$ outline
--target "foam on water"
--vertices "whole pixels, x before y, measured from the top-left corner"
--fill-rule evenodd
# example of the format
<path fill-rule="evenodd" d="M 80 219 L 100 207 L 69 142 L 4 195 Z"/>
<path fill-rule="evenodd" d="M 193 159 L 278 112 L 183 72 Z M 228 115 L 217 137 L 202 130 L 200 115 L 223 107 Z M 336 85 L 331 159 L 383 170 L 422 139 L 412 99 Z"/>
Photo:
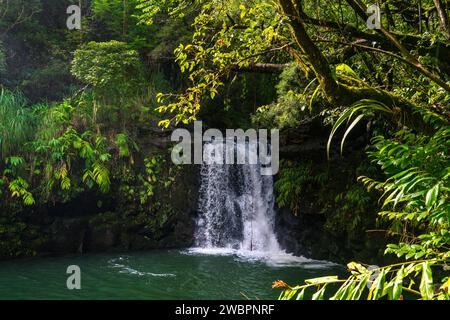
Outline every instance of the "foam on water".
<path fill-rule="evenodd" d="M 295 256 L 284 251 L 271 252 L 269 251 L 261 251 L 227 248 L 191 248 L 181 252 L 188 255 L 202 255 L 225 256 L 234 256 L 236 261 L 249 262 L 260 262 L 272 267 L 300 267 L 307 269 L 327 269 L 337 265 L 331 262 L 310 259 L 300 256 Z"/>
<path fill-rule="evenodd" d="M 158 273 L 146 272 L 140 271 L 130 267 L 125 264 L 122 264 L 127 261 L 127 257 L 117 257 L 119 258 L 112 259 L 108 261 L 108 265 L 109 264 L 111 268 L 120 268 L 119 273 L 133 275 L 142 277 L 142 276 L 163 277 L 173 277 L 177 276 L 175 274 L 167 273 Z M 120 261 L 123 263 L 118 263 L 116 262 Z"/>

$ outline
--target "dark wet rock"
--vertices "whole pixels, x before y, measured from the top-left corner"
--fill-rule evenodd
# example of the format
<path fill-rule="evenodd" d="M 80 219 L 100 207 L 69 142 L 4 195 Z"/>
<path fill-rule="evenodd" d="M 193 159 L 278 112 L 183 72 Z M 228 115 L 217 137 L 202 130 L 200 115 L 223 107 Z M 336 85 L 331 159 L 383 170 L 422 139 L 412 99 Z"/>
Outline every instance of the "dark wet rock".
<path fill-rule="evenodd" d="M 0 259 L 6 259 L 18 256 L 41 255 L 57 255 L 94 252 L 109 252 L 171 248 L 184 248 L 192 246 L 194 241 L 195 221 L 197 214 L 197 206 L 199 182 L 198 175 L 198 166 L 184 166 L 169 188 L 160 188 L 156 191 L 154 203 L 145 209 L 136 210 L 135 204 L 121 201 L 114 192 L 104 197 L 97 194 L 83 194 L 79 198 L 67 203 L 43 207 L 20 213 L 10 221 L 1 222 L 8 228 L 9 233 L 0 234 L 0 239 L 3 243 L 0 247 Z M 102 205 L 98 205 L 100 198 Z"/>

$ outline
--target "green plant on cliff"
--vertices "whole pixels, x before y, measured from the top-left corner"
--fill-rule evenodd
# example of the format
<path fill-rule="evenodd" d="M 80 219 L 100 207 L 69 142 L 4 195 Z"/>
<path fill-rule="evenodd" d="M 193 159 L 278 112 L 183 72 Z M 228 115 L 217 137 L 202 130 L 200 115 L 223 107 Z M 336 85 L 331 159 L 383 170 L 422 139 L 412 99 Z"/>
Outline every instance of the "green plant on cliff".
<path fill-rule="evenodd" d="M 0 95 L 0 159 L 4 159 L 18 150 L 32 135 L 34 129 L 33 122 L 33 117 L 31 112 L 26 106 L 26 100 L 22 94 L 9 91 L 1 88 Z"/>
<path fill-rule="evenodd" d="M 156 34 L 156 28 L 151 26 L 138 25 L 139 21 L 138 15 L 140 11 L 136 6 L 139 4 L 140 0 L 93 0 L 91 4 L 92 15 L 89 19 L 96 31 L 108 37 L 108 39 L 114 39 L 128 42 L 133 47 L 146 47 L 152 45 Z"/>
<path fill-rule="evenodd" d="M 299 164 L 294 164 L 289 161 L 281 161 L 281 169 L 279 176 L 274 185 L 274 188 L 277 195 L 277 203 L 280 208 L 287 207 L 296 215 L 300 214 L 300 209 L 302 198 L 302 194 L 309 192 L 315 187 L 320 188 L 324 186 L 328 178 L 327 172 L 313 173 L 312 164 L 311 162 L 303 162 Z"/>
<path fill-rule="evenodd" d="M 330 231 L 336 234 L 343 231 L 353 235 L 358 231 L 366 231 L 362 226 L 367 226 L 364 224 L 372 222 L 371 215 L 374 214 L 373 207 L 374 200 L 364 187 L 358 184 L 353 184 L 343 192 L 336 195 L 334 202 L 334 209 L 333 214 L 327 221 L 325 225 L 326 230 Z M 356 233 L 358 236 L 362 236 L 360 234 Z"/>
<path fill-rule="evenodd" d="M 148 200 L 148 199 L 154 195 L 155 188 L 158 181 L 158 175 L 160 174 L 162 165 L 166 161 L 161 156 L 157 157 L 149 158 L 148 157 L 144 159 L 145 169 L 145 175 L 139 175 L 139 179 L 141 180 L 143 187 L 139 194 L 140 196 L 140 200 L 141 204 L 145 204 Z"/>
<path fill-rule="evenodd" d="M 408 259 L 415 258 L 450 259 L 450 140 L 450 125 L 441 128 L 431 136 L 425 136 L 407 131 L 399 131 L 393 139 L 387 139 L 381 136 L 374 138 L 374 151 L 369 152 L 369 156 L 379 165 L 389 179 L 385 181 L 375 181 L 366 177 L 360 177 L 361 181 L 370 189 L 374 188 L 383 193 L 380 201 L 384 210 L 380 212 L 380 216 L 393 222 L 394 231 L 399 232 L 401 237 L 399 245 L 389 245 L 387 252 Z"/>
<path fill-rule="evenodd" d="M 5 55 L 3 45 L 1 41 L 0 42 L 0 77 L 5 70 L 6 70 L 6 66 Z"/>
<path fill-rule="evenodd" d="M 398 244 L 388 244 L 385 254 L 393 254 L 406 261 L 383 267 L 368 267 L 362 264 L 352 262 L 348 266 L 351 276 L 344 280 L 334 276 L 307 280 L 305 285 L 291 287 L 282 281 L 274 283 L 274 287 L 284 289 L 279 299 L 304 299 L 306 290 L 314 291 L 313 299 L 322 299 L 330 283 L 341 285 L 331 298 L 336 300 L 359 299 L 378 299 L 387 298 L 397 300 L 403 298 L 404 292 L 422 299 L 450 299 L 450 264 L 450 126 L 446 125 L 431 135 L 417 134 L 407 130 L 401 130 L 391 139 L 380 136 L 373 139 L 374 147 L 368 154 L 388 178 L 383 181 L 377 181 L 364 176 L 359 179 L 370 189 L 375 189 L 382 193 L 380 200 L 383 211 L 379 212 L 380 217 L 391 222 L 390 233 L 396 234 L 400 240 Z"/>
<path fill-rule="evenodd" d="M 3 205 L 10 206 L 16 206 L 12 200 L 20 199 L 24 206 L 47 203 L 49 201 L 68 201 L 84 190 L 96 187 L 103 193 L 107 192 L 111 186 L 109 166 L 111 155 L 108 150 L 111 143 L 99 133 L 94 133 L 87 128 L 77 129 L 83 116 L 67 101 L 63 103 L 50 106 L 43 104 L 28 106 L 22 95 L 3 90 L 0 96 L 1 129 L 0 144 L 1 148 L 0 167 L 2 175 L 1 183 L 2 189 L 1 195 L 4 200 Z M 131 156 L 124 154 L 125 142 L 119 135 L 119 153 L 124 157 Z"/>
<path fill-rule="evenodd" d="M 109 126 L 120 125 L 123 131 L 133 121 L 133 117 L 137 114 L 142 105 L 138 102 L 136 104 L 136 98 L 144 92 L 145 79 L 143 71 L 143 65 L 137 51 L 133 49 L 126 43 L 113 40 L 108 42 L 90 42 L 84 45 L 75 52 L 72 64 L 72 74 L 78 79 L 86 84 L 86 88 L 92 89 L 92 96 L 84 102 L 91 105 L 92 114 L 91 118 L 93 123 L 99 128 L 101 123 L 105 123 Z"/>
<path fill-rule="evenodd" d="M 247 6 L 240 2 L 212 1 L 198 1 L 198 11 L 194 24 L 195 31 L 189 44 L 179 44 L 174 53 L 181 70 L 189 81 L 189 87 L 181 92 L 160 93 L 158 100 L 161 105 L 158 109 L 166 118 L 159 124 L 166 127 L 172 124 L 187 123 L 196 119 L 203 103 L 216 98 L 220 90 L 224 88 L 224 79 L 231 75 L 233 69 L 248 68 L 252 71 L 254 63 L 259 62 L 267 51 L 282 55 L 282 46 L 287 44 L 284 38 L 278 36 L 278 31 L 286 30 L 285 26 L 280 24 L 280 16 L 272 10 L 272 5 L 264 1 L 253 1 L 251 5 Z M 152 19 L 155 13 L 151 12 L 143 12 L 142 20 Z M 172 11 L 183 6 L 184 1 L 172 1 L 175 7 Z"/>
<path fill-rule="evenodd" d="M 61 103 L 30 105 L 26 99 L 19 93 L 3 90 L 0 96 L 0 169 L 2 174 L 1 185 L 2 206 L 18 206 L 13 200 L 22 199 L 20 205 L 46 204 L 50 202 L 67 202 L 84 192 L 91 190 L 108 194 L 116 181 L 111 181 L 129 168 L 134 166 L 140 148 L 135 141 L 138 124 L 136 120 L 149 111 L 143 110 L 147 93 L 143 89 L 146 83 L 143 72 L 143 66 L 139 54 L 125 42 L 111 41 L 109 42 L 90 42 L 82 46 L 75 52 L 72 67 L 72 74 L 86 85 L 72 97 Z M 128 172 L 137 179 L 142 176 L 142 180 L 146 183 L 156 180 L 157 170 L 147 163 L 145 171 L 141 175 L 139 167 Z M 141 198 L 150 198 L 153 194 L 150 184 Z M 14 168 L 11 159 L 22 159 Z M 154 169 L 154 174 L 148 173 Z"/>
<path fill-rule="evenodd" d="M 133 94 L 138 87 L 142 85 L 142 78 L 138 77 L 142 74 L 142 65 L 137 52 L 131 48 L 125 43 L 113 40 L 109 42 L 91 42 L 83 46 L 75 52 L 72 64 L 72 72 L 74 76 L 88 85 L 92 86 L 97 94 L 102 96 L 100 98 L 106 99 L 108 94 L 113 96 L 110 98 L 118 98 L 122 95 L 127 97 Z"/>
<path fill-rule="evenodd" d="M 252 115 L 253 124 L 263 128 L 277 128 L 281 129 L 290 128 L 296 128 L 300 126 L 302 122 L 318 115 L 323 109 L 325 105 L 323 100 L 318 95 L 317 79 L 308 80 L 303 77 L 301 70 L 296 63 L 291 63 L 283 69 L 279 77 L 279 81 L 276 86 L 277 94 L 277 101 L 267 105 L 259 107 L 256 113 Z"/>

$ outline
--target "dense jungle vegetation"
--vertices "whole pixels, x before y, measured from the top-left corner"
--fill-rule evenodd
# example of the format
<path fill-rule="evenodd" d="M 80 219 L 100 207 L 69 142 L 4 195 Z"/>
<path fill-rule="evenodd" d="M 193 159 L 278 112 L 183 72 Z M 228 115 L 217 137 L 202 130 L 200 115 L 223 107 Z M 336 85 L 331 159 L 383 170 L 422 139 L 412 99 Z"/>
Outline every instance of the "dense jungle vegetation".
<path fill-rule="evenodd" d="M 299 161 L 301 155 L 295 153 L 283 160 L 275 182 L 278 207 L 301 217 L 306 196 L 326 217 L 325 230 L 336 233 L 354 234 L 380 233 L 388 246 L 382 248 L 387 264 L 381 267 L 367 266 L 368 261 L 348 262 L 349 278 L 343 279 L 333 276 L 307 280 L 305 284 L 287 284 L 280 279 L 272 285 L 283 290 L 279 299 L 450 299 L 450 116 L 450 0 L 81 0 L 82 29 L 68 31 L 66 10 L 73 0 L 2 0 L 0 8 L 0 258 L 36 255 L 44 251 L 48 240 L 35 219 L 40 212 L 89 198 L 99 221 L 106 221 L 114 214 L 119 228 L 143 225 L 148 239 L 158 238 L 179 215 L 161 199 L 185 187 L 177 185 L 182 169 L 170 164 L 170 147 L 165 145 L 164 135 L 179 126 L 189 127 L 194 120 L 203 120 L 214 128 L 279 128 L 284 133 L 301 132 L 302 128 L 318 121 L 328 141 L 309 161 Z M 316 157 L 342 162 L 353 170 L 351 174 L 319 168 L 314 161 Z M 369 30 L 367 7 L 377 2 L 381 9 L 381 27 Z M 337 186 L 336 182 L 349 177 L 352 182 Z M 107 203 L 116 198 L 113 208 Z M 149 146 L 149 138 L 157 144 Z"/>

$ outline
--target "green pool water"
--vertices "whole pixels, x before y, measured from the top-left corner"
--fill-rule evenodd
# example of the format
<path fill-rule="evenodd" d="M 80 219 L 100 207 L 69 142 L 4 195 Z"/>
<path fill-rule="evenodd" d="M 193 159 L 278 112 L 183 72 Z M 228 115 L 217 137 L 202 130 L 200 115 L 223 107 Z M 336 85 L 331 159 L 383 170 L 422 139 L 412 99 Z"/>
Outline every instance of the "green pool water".
<path fill-rule="evenodd" d="M 0 262 L 0 299 L 195 299 L 265 299 L 276 299 L 280 292 L 271 288 L 272 281 L 281 279 L 290 284 L 298 284 L 304 279 L 343 272 L 341 267 L 327 262 L 315 261 L 283 254 L 273 254 L 224 250 L 190 250 L 155 251 L 127 254 L 91 254 L 58 258 L 41 258 Z M 68 265 L 78 265 L 81 270 L 81 290 L 68 290 L 66 284 L 67 279 L 70 275 L 66 273 Z"/>

